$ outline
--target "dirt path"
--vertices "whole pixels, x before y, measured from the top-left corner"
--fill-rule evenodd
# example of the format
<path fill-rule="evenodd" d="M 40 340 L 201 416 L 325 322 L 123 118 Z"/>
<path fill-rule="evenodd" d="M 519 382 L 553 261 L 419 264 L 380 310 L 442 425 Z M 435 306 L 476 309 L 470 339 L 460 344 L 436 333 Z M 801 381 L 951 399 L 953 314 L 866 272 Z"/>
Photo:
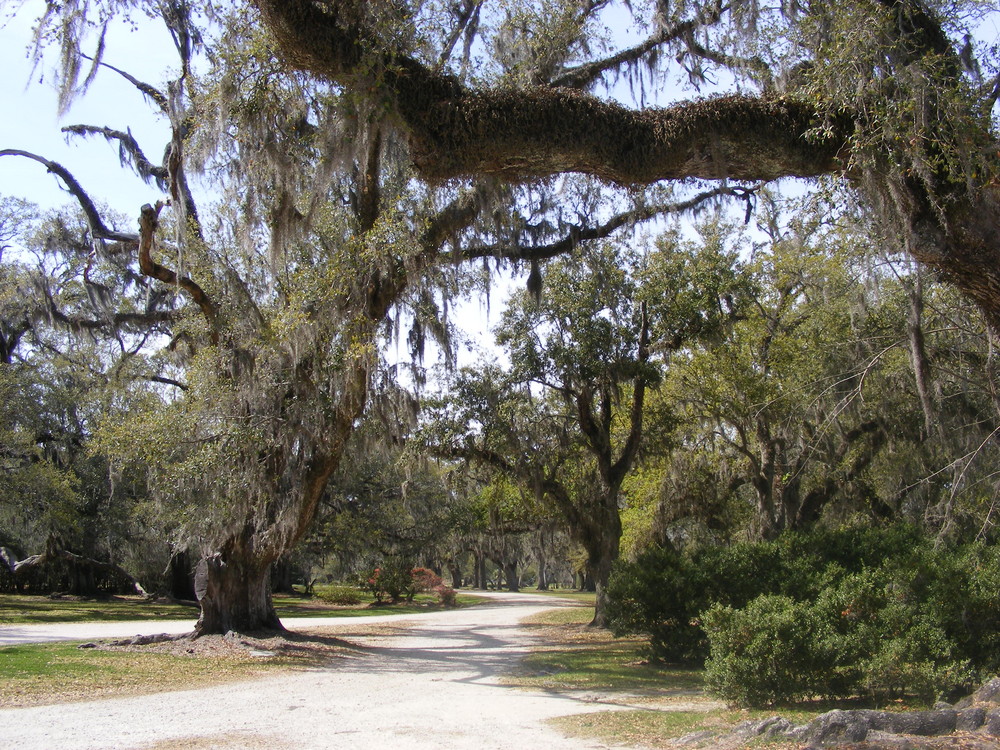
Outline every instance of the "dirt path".
<path fill-rule="evenodd" d="M 62 705 L 0 711 L 0 747 L 27 750 L 126 748 L 187 748 L 191 750 L 214 748 L 358 748 L 362 750 L 468 748 L 497 750 L 602 748 L 602 743 L 565 739 L 544 724 L 546 718 L 607 708 L 558 694 L 530 692 L 499 685 L 498 676 L 513 668 L 530 647 L 530 639 L 517 624 L 521 618 L 562 603 L 534 595 L 498 595 L 494 603 L 468 609 L 397 619 L 401 627 L 387 635 L 383 624 L 380 637 L 350 637 L 350 641 L 362 647 L 356 654 L 338 659 L 326 668 L 288 673 L 275 677 L 197 690 Z M 335 626 L 323 625 L 323 633 L 356 632 L 360 623 L 353 618 Z"/>

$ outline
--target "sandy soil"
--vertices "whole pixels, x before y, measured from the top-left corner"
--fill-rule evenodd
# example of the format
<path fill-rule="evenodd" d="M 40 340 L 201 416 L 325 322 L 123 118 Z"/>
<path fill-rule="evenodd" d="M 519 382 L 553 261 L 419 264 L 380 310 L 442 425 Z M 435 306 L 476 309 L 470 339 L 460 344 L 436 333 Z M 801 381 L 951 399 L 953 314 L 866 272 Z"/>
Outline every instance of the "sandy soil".
<path fill-rule="evenodd" d="M 531 639 L 517 624 L 520 619 L 561 603 L 544 596 L 496 595 L 495 603 L 468 609 L 410 617 L 376 628 L 378 635 L 358 635 L 360 622 L 347 620 L 338 625 L 296 622 L 295 630 L 313 629 L 345 638 L 360 648 L 326 666 L 253 681 L 188 691 L 0 711 L 0 747 L 27 750 L 126 748 L 207 750 L 211 748 L 360 748 L 364 750 L 464 748 L 495 750 L 607 748 L 600 742 L 564 738 L 543 723 L 547 718 L 610 708 L 588 697 L 526 691 L 501 685 L 497 677 L 513 669 L 531 646 Z"/>

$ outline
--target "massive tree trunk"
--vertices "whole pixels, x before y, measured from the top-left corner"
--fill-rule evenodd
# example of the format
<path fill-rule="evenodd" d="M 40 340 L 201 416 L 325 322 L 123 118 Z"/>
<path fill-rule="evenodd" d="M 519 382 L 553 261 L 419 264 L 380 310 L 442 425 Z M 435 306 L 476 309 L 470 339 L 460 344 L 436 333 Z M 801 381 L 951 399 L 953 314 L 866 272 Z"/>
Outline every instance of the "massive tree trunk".
<path fill-rule="evenodd" d="M 255 549 L 253 532 L 249 527 L 233 534 L 222 546 L 222 551 L 203 558 L 198 564 L 195 577 L 195 591 L 202 611 L 195 629 L 198 634 L 284 630 L 273 606 L 270 572 L 275 553 Z"/>
<path fill-rule="evenodd" d="M 503 565 L 505 582 L 508 591 L 513 592 L 519 592 L 519 582 L 518 568 L 517 561 L 509 558 Z"/>
<path fill-rule="evenodd" d="M 595 594 L 595 613 L 591 623 L 592 627 L 607 627 L 608 586 L 612 567 L 619 557 L 622 526 L 618 511 L 617 492 L 604 499 L 603 519 L 598 519 L 598 523 L 591 525 L 581 539 L 588 554 L 588 572 L 593 581 Z"/>
<path fill-rule="evenodd" d="M 457 589 L 461 588 L 463 584 L 463 578 L 460 564 L 456 558 L 452 558 L 447 565 L 449 574 L 452 579 L 452 588 Z"/>

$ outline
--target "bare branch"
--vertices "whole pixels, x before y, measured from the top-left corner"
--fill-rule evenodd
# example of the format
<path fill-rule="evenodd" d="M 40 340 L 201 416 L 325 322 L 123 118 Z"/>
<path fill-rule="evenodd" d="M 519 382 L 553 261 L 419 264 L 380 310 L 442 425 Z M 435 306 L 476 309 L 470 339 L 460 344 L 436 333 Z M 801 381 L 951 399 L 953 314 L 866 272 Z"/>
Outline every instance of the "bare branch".
<path fill-rule="evenodd" d="M 34 160 L 44 165 L 48 171 L 58 176 L 66 186 L 67 190 L 76 198 L 86 217 L 92 236 L 97 239 L 134 243 L 138 241 L 138 235 L 110 229 L 105 224 L 93 201 L 72 174 L 64 167 L 58 163 L 27 151 L 12 149 L 0 150 L 0 156 L 20 156 Z"/>
<path fill-rule="evenodd" d="M 130 83 L 134 85 L 139 91 L 153 101 L 163 113 L 169 114 L 169 103 L 167 97 L 157 89 L 151 85 L 140 81 L 131 75 L 124 71 L 100 60 L 98 64 L 109 69 L 123 77 Z M 93 61 L 93 59 L 84 54 L 82 58 Z"/>
<path fill-rule="evenodd" d="M 218 344 L 219 340 L 217 313 L 213 303 L 201 287 L 189 277 L 179 275 L 174 271 L 154 261 L 151 254 L 159 212 L 163 208 L 163 203 L 157 203 L 155 207 L 147 204 L 142 207 L 140 218 L 139 266 L 144 274 L 168 284 L 175 285 L 185 290 L 199 307 L 210 326 L 212 344 Z"/>
<path fill-rule="evenodd" d="M 184 391 L 189 390 L 189 386 L 183 383 L 168 377 L 153 375 L 155 376 L 149 376 L 148 380 L 159 383 L 172 386 Z"/>
<path fill-rule="evenodd" d="M 729 6 L 717 2 L 711 6 L 703 8 L 698 17 L 681 22 L 669 27 L 662 27 L 644 41 L 628 49 L 622 50 L 606 58 L 588 63 L 566 71 L 552 81 L 551 85 L 585 90 L 606 72 L 634 64 L 657 48 L 673 41 L 691 38 L 696 29 L 716 23 Z"/>
<path fill-rule="evenodd" d="M 80 124 L 63 127 L 61 131 L 86 137 L 93 134 L 102 135 L 108 142 L 119 141 L 119 156 L 121 164 L 131 163 L 137 174 L 148 183 L 154 179 L 161 190 L 167 190 L 167 169 L 161 166 L 157 166 L 150 162 L 131 133 L 112 129 L 108 127 L 100 127 Z"/>

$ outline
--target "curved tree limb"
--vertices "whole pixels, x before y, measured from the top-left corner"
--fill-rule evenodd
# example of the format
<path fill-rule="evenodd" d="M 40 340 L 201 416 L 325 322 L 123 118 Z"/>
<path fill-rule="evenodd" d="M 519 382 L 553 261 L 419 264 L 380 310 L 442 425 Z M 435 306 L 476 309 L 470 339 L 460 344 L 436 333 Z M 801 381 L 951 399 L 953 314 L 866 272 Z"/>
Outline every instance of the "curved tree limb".
<path fill-rule="evenodd" d="M 162 112 L 169 115 L 169 105 L 167 97 L 155 87 L 137 79 L 128 73 L 116 67 L 99 60 L 99 66 L 107 68 L 118 74 L 138 89 L 143 94 L 155 103 Z M 83 58 L 93 62 L 94 59 L 84 54 Z"/>
<path fill-rule="evenodd" d="M 290 65 L 334 82 L 360 89 L 371 69 L 378 72 L 377 90 L 389 101 L 408 137 L 414 164 L 427 180 L 489 175 L 513 182 L 567 172 L 583 172 L 619 184 L 648 184 L 659 180 L 684 178 L 769 180 L 785 176 L 815 176 L 837 170 L 851 123 L 848 117 L 834 124 L 834 133 L 824 139 L 806 138 L 819 124 L 814 107 L 788 98 L 732 96 L 689 102 L 666 108 L 636 111 L 571 90 L 538 86 L 513 89 L 472 90 L 460 84 L 454 77 L 434 72 L 410 57 L 387 50 L 360 21 L 357 4 L 346 0 L 320 5 L 309 0 L 255 0 Z"/>
<path fill-rule="evenodd" d="M 688 211 L 716 198 L 727 196 L 747 199 L 760 189 L 760 184 L 749 187 L 721 187 L 702 192 L 687 200 L 676 203 L 643 206 L 617 214 L 600 225 L 587 226 L 579 225 L 570 227 L 565 237 L 545 245 L 529 246 L 487 245 L 463 248 L 458 259 L 462 261 L 486 257 L 495 257 L 513 260 L 547 260 L 572 251 L 582 242 L 606 238 L 623 227 L 652 219 L 658 216 Z"/>
<path fill-rule="evenodd" d="M 219 329 L 217 312 L 213 303 L 201 287 L 187 276 L 180 276 L 174 271 L 154 261 L 151 254 L 159 212 L 163 206 L 161 202 L 154 206 L 147 204 L 142 207 L 140 218 L 139 265 L 144 274 L 168 284 L 175 285 L 183 289 L 200 308 L 210 327 L 212 344 L 219 344 Z"/>
<path fill-rule="evenodd" d="M 67 190 L 76 198 L 87 220 L 92 236 L 97 239 L 134 243 L 138 241 L 138 235 L 110 229 L 105 224 L 92 199 L 70 172 L 60 164 L 33 153 L 15 149 L 0 150 L 0 156 L 20 156 L 31 159 L 44 165 L 48 171 L 58 176 L 66 186 Z"/>
<path fill-rule="evenodd" d="M 63 127 L 61 131 L 86 137 L 94 134 L 103 136 L 108 142 L 117 141 L 119 145 L 119 158 L 123 166 L 129 161 L 139 176 L 148 183 L 152 180 L 156 180 L 158 186 L 165 190 L 167 186 L 166 182 L 168 175 L 166 168 L 154 165 L 144 154 L 131 132 L 125 132 L 106 127 L 102 127 L 79 124 Z"/>

